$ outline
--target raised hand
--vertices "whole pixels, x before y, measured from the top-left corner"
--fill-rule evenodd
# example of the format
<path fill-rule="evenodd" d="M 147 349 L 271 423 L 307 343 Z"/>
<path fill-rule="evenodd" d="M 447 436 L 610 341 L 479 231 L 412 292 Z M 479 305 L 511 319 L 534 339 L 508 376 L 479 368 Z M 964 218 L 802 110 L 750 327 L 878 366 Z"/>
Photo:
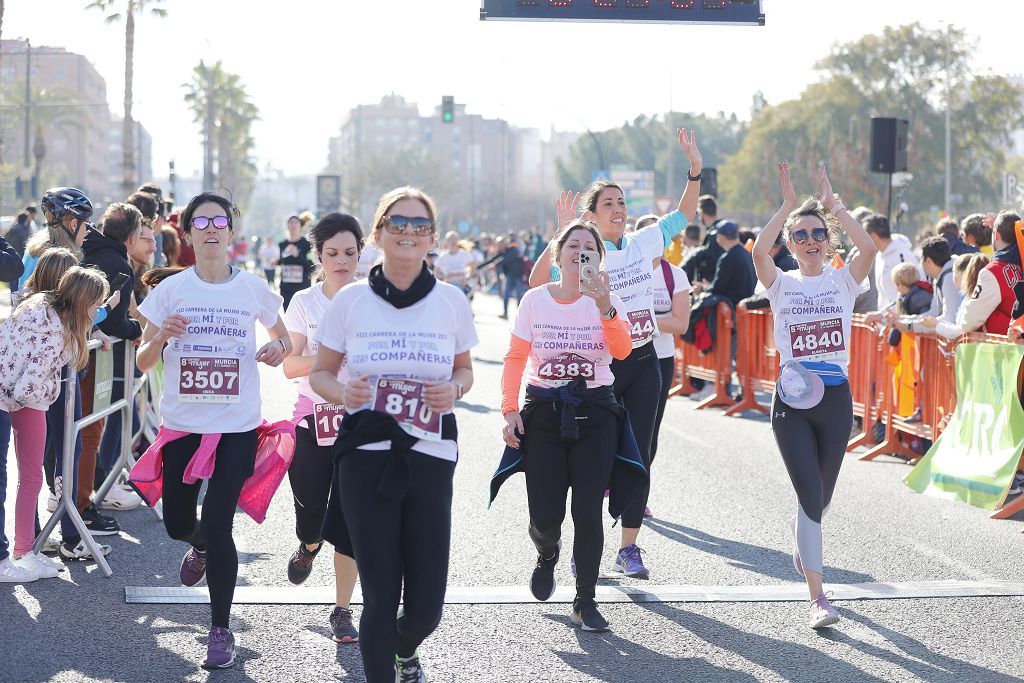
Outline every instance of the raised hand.
<path fill-rule="evenodd" d="M 577 212 L 581 194 L 577 192 L 563 191 L 556 201 L 557 224 L 559 229 L 563 228 L 577 218 Z"/>
<path fill-rule="evenodd" d="M 791 178 L 788 160 L 777 164 L 778 174 L 783 197 L 783 205 L 791 208 L 796 206 L 797 200 L 796 193 Z"/>
<path fill-rule="evenodd" d="M 827 211 L 831 212 L 837 202 L 829 179 L 827 175 L 826 167 L 824 161 L 819 161 L 818 169 L 821 188 L 818 198 Z"/>
<path fill-rule="evenodd" d="M 702 166 L 702 156 L 695 139 L 695 132 L 691 130 L 688 137 L 685 129 L 677 129 L 677 139 L 680 146 L 690 161 L 690 175 L 697 175 L 701 172 Z"/>

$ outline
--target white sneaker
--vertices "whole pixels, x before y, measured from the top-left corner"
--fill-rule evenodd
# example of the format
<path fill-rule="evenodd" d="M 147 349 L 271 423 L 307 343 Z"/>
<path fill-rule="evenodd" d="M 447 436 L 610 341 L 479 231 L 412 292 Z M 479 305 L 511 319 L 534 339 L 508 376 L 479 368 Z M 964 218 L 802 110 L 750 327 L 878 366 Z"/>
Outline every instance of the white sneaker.
<path fill-rule="evenodd" d="M 57 554 L 61 541 L 51 535 L 45 540 L 40 552 L 46 554 Z"/>
<path fill-rule="evenodd" d="M 51 565 L 49 561 L 40 559 L 41 556 L 30 551 L 15 562 L 17 564 L 28 569 L 36 574 L 37 578 L 54 578 L 59 574 L 58 570 Z"/>
<path fill-rule="evenodd" d="M 126 511 L 138 508 L 142 503 L 141 498 L 133 492 L 130 493 L 117 485 L 111 487 L 103 501 L 99 503 L 98 508 L 102 510 L 119 511 Z"/>
<path fill-rule="evenodd" d="M 34 556 L 37 562 L 50 566 L 58 572 L 65 571 L 65 564 L 58 560 L 47 556 L 41 553 L 30 553 L 26 554 L 26 558 L 30 554 Z"/>
<path fill-rule="evenodd" d="M 40 578 L 32 570 L 14 562 L 10 557 L 0 561 L 0 583 L 23 583 L 32 582 Z"/>
<path fill-rule="evenodd" d="M 56 511 L 58 504 L 58 499 L 56 495 L 52 492 L 48 494 L 47 503 L 47 511 L 52 513 Z"/>

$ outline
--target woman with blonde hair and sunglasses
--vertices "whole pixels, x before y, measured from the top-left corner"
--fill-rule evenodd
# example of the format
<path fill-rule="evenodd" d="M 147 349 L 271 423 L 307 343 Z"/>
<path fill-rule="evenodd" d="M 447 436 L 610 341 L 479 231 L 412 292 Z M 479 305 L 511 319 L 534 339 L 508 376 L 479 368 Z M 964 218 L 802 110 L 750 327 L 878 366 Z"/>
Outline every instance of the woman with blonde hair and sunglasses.
<path fill-rule="evenodd" d="M 852 398 L 848 379 L 849 345 L 853 307 L 857 296 L 869 289 L 865 281 L 872 268 L 876 247 L 861 223 L 853 218 L 833 192 L 823 161 L 819 165 L 820 194 L 798 205 L 787 162 L 777 165 L 784 203 L 757 237 L 752 253 L 758 279 L 765 287 L 774 317 L 774 337 L 782 364 L 771 411 L 771 427 L 797 496 L 798 509 L 790 524 L 796 547 L 793 557 L 794 569 L 806 582 L 811 596 L 809 625 L 815 629 L 837 624 L 839 615 L 823 591 L 822 517 L 831 503 L 852 426 Z M 842 228 L 860 252 L 839 270 L 828 264 Z M 786 231 L 786 244 L 799 264 L 799 270 L 782 272 L 769 254 L 781 232 Z"/>
<path fill-rule="evenodd" d="M 359 627 L 364 673 L 368 682 L 425 681 L 417 649 L 439 624 L 444 603 L 450 548 L 453 477 L 458 456 L 457 427 L 452 407 L 473 385 L 471 349 L 478 341 L 469 303 L 459 288 L 436 280 L 424 262 L 435 242 L 437 212 L 432 198 L 416 188 L 401 187 L 382 195 L 375 212 L 370 236 L 382 254 L 382 262 L 372 267 L 367 278 L 349 285 L 334 295 L 315 337 L 319 347 L 310 375 L 311 389 L 331 403 L 344 405 L 346 412 L 335 447 L 336 475 L 323 532 L 324 539 L 337 546 L 349 534 L 361 581 L 364 604 Z M 344 362 L 350 378 L 343 385 L 336 375 Z"/>

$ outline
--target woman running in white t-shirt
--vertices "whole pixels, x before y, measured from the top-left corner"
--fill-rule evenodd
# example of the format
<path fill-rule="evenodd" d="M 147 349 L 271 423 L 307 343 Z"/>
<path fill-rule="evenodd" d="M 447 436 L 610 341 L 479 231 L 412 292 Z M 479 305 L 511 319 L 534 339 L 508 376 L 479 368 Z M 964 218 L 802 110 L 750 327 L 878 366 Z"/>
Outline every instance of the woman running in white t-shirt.
<path fill-rule="evenodd" d="M 284 317 L 294 351 L 282 364 L 286 378 L 301 378 L 293 419 L 297 424 L 295 453 L 288 472 L 293 494 L 299 546 L 288 562 L 288 579 L 295 585 L 303 583 L 311 573 L 313 561 L 323 545 L 322 531 L 334 474 L 333 449 L 344 408 L 326 401 L 311 389 L 308 378 L 319 346 L 314 337 L 331 301 L 338 291 L 354 280 L 363 236 L 358 220 L 348 214 L 330 213 L 321 218 L 308 235 L 321 266 L 314 285 L 295 294 Z M 357 576 L 353 552 L 343 533 L 342 544 L 335 546 L 333 556 L 336 590 L 336 604 L 329 619 L 334 640 L 340 643 L 352 643 L 358 641 L 358 632 L 353 625 L 350 602 Z M 347 369 L 343 366 L 337 379 L 343 383 L 347 380 Z"/>
<path fill-rule="evenodd" d="M 833 192 L 823 162 L 819 165 L 820 195 L 798 206 L 787 162 L 777 165 L 784 203 L 758 236 L 752 253 L 758 279 L 764 285 L 774 317 L 774 335 L 782 366 L 771 411 L 771 426 L 798 499 L 797 515 L 790 524 L 795 537 L 794 568 L 806 581 L 811 596 L 810 627 L 819 628 L 837 623 L 840 617 L 823 592 L 822 516 L 831 503 L 853 421 L 852 400 L 848 379 L 849 345 L 853 305 L 857 296 L 868 289 L 865 280 L 872 268 L 876 248 L 860 222 L 853 218 Z M 830 255 L 839 242 L 837 229 L 844 229 L 860 252 L 839 270 L 829 266 Z M 799 270 L 784 272 L 776 266 L 769 252 L 784 229 L 787 246 L 799 264 Z"/>
<path fill-rule="evenodd" d="M 628 411 L 637 443 L 647 469 L 651 471 L 651 448 L 662 381 L 658 357 L 653 345 L 658 329 L 653 304 L 653 276 L 651 266 L 654 259 L 662 255 L 674 236 L 683 231 L 695 214 L 700 190 L 702 159 L 693 131 L 677 130 L 677 142 L 690 161 L 688 180 L 677 209 L 645 228 L 626 235 L 627 207 L 622 189 L 614 182 L 603 180 L 593 182 L 577 199 L 567 201 L 564 193 L 559 202 L 559 223 L 562 227 L 575 217 L 577 203 L 583 206 L 585 216 L 597 225 L 606 250 L 605 269 L 610 278 L 612 291 L 622 299 L 625 310 L 621 312 L 629 326 L 633 349 L 625 359 L 612 361 L 615 395 Z M 627 577 L 649 579 L 649 571 L 643 562 L 637 542 L 650 490 L 649 484 L 622 512 L 621 544 L 612 568 Z M 536 286 L 551 280 L 550 256 L 547 248 L 539 259 L 531 275 L 530 284 Z"/>
<path fill-rule="evenodd" d="M 424 680 L 417 648 L 435 629 L 442 616 L 450 550 L 452 485 L 458 450 L 454 404 L 473 384 L 470 349 L 478 343 L 469 302 L 457 287 L 435 280 L 423 261 L 436 240 L 436 212 L 433 201 L 418 189 L 404 187 L 386 193 L 377 204 L 371 236 L 384 256 L 364 280 L 348 285 L 333 298 L 315 338 L 320 345 L 310 376 L 311 389 L 327 400 L 347 407 L 336 444 L 337 471 L 323 537 L 334 544 L 332 525 L 344 527 L 350 537 L 360 575 L 364 606 L 360 620 L 360 646 L 367 683 Z M 344 362 L 351 378 L 343 384 L 336 377 Z"/>
<path fill-rule="evenodd" d="M 276 367 L 292 349 L 286 328 L 279 315 L 283 298 L 271 290 L 266 280 L 227 264 L 227 255 L 233 240 L 232 218 L 237 212 L 229 200 L 209 192 L 194 197 L 180 214 L 186 241 L 195 251 L 196 265 L 164 279 L 138 308 L 147 321 L 137 359 L 138 370 L 146 373 L 164 358 L 164 392 L 161 401 L 161 427 L 153 448 L 162 443 L 162 486 L 164 523 L 169 537 L 191 544 L 180 565 L 180 580 L 186 586 L 194 586 L 205 576 L 209 588 L 212 620 L 204 669 L 229 668 L 234 662 L 235 641 L 228 624 L 239 562 L 231 529 L 242 488 L 254 473 L 257 447 L 257 429 L 262 422 L 258 361 Z M 201 520 L 197 522 L 197 503 L 202 483 L 189 473 L 210 447 L 214 448 L 215 463 L 204 500 Z M 258 347 L 256 339 L 256 321 L 268 329 L 272 340 Z"/>

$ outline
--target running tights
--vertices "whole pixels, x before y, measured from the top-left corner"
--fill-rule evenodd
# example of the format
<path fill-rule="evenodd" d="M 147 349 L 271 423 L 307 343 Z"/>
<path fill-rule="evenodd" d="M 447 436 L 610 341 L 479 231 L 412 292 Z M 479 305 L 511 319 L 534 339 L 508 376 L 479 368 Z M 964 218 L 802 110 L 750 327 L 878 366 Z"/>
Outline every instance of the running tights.
<path fill-rule="evenodd" d="M 409 657 L 414 655 L 418 646 L 432 633 L 441 620 L 448 573 L 451 530 L 451 506 L 455 463 L 416 452 L 355 450 L 339 454 L 336 483 L 340 487 L 342 508 L 355 553 L 364 603 L 359 629 L 359 641 L 366 681 L 370 683 L 392 683 L 395 679 L 395 656 Z M 408 465 L 409 486 L 404 495 L 390 490 L 387 497 L 377 490 L 389 460 L 402 457 Z"/>
<path fill-rule="evenodd" d="M 821 402 L 810 409 L 794 409 L 782 401 L 776 394 L 773 400 L 771 418 L 772 429 L 782 457 L 797 495 L 798 503 L 795 534 L 801 561 L 805 569 L 821 574 L 823 569 L 821 523 L 824 512 L 830 504 L 843 461 L 853 420 L 851 395 L 848 382 L 835 386 L 826 386 Z"/>
<path fill-rule="evenodd" d="M 662 381 L 659 362 L 653 343 L 649 343 L 634 349 L 625 360 L 612 360 L 611 368 L 615 378 L 613 387 L 616 399 L 627 409 L 634 434 L 642 459 L 652 477 L 652 445 Z M 628 504 L 621 517 L 623 528 L 637 529 L 641 526 L 650 491 L 650 483 L 644 486 L 641 493 Z"/>
<path fill-rule="evenodd" d="M 230 612 L 237 576 L 238 560 L 232 532 L 235 511 L 243 483 L 254 471 L 257 437 L 255 429 L 247 432 L 223 434 L 217 447 L 215 467 L 204 498 L 201 522 L 197 522 L 197 507 L 202 481 L 187 485 L 182 480 L 186 467 L 200 444 L 201 435 L 191 434 L 166 444 L 163 449 L 163 510 L 165 527 L 170 538 L 185 541 L 207 554 L 206 576 L 210 594 L 212 626 L 228 628 Z"/>
<path fill-rule="evenodd" d="M 557 550 L 566 509 L 566 494 L 572 488 L 571 510 L 575 531 L 572 553 L 576 563 L 576 597 L 594 599 L 604 540 L 602 521 L 604 502 L 604 491 L 608 486 L 616 450 L 618 423 L 617 417 L 604 408 L 586 403 L 580 405 L 576 414 L 576 423 L 580 430 L 579 440 L 567 439 L 561 435 L 561 403 L 539 405 L 533 411 L 526 426 L 525 453 L 525 470 L 530 518 L 529 534 L 539 553 L 547 559 Z"/>
<path fill-rule="evenodd" d="M 289 482 L 292 490 L 296 517 L 296 536 L 302 544 L 312 545 L 323 541 L 322 530 L 330 492 L 334 476 L 334 459 L 332 446 L 318 446 L 315 433 L 306 427 L 306 420 L 302 420 L 296 430 L 296 444 L 295 453 L 288 471 Z"/>
<path fill-rule="evenodd" d="M 650 461 L 653 462 L 658 449 L 658 440 L 662 421 L 669 393 L 673 385 L 675 377 L 675 360 L 672 356 L 665 358 L 660 358 L 659 363 L 661 374 L 661 390 L 655 421 L 650 452 Z"/>

